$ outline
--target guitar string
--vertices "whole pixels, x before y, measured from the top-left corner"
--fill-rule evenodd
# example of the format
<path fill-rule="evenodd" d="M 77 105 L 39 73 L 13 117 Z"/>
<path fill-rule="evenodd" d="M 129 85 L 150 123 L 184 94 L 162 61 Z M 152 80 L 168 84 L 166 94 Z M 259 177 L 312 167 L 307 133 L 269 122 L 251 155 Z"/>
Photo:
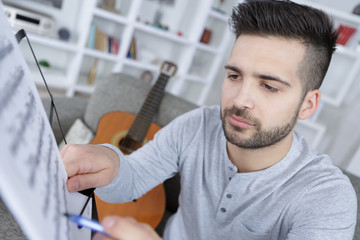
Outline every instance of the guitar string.
<path fill-rule="evenodd" d="M 127 136 L 120 142 L 119 146 L 120 148 L 131 152 L 137 148 L 139 144 L 142 145 L 147 131 L 152 121 L 154 116 L 158 111 L 160 102 L 161 102 L 164 94 L 164 90 L 166 85 L 169 78 L 166 74 L 161 73 L 158 80 L 155 84 L 150 93 L 147 97 L 138 115 L 135 119 L 133 124 L 128 132 Z M 146 124 L 139 125 L 139 119 L 145 120 Z"/>
<path fill-rule="evenodd" d="M 139 141 L 143 140 L 142 139 L 138 137 L 138 125 L 139 119 L 143 118 L 144 113 L 146 115 L 147 110 L 143 105 L 137 117 L 135 118 L 134 123 L 129 130 L 127 135 L 122 143 L 123 143 L 121 146 L 122 148 L 127 147 L 131 149 L 135 148 L 136 143 L 130 138 L 134 138 L 138 140 Z M 150 93 L 145 102 L 145 105 L 151 97 L 151 95 L 154 91 L 156 84 L 153 89 Z M 154 111 L 153 114 L 155 113 Z"/>

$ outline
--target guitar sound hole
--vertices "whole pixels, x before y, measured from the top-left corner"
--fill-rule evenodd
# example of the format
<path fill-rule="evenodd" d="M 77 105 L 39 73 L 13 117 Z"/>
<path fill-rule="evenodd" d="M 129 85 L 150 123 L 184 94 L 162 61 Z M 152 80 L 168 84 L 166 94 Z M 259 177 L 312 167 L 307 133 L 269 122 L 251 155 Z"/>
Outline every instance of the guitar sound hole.
<path fill-rule="evenodd" d="M 126 137 L 122 139 L 119 143 L 119 148 L 125 155 L 130 154 L 134 151 L 141 147 L 143 145 L 140 142 L 130 137 L 126 136 Z"/>

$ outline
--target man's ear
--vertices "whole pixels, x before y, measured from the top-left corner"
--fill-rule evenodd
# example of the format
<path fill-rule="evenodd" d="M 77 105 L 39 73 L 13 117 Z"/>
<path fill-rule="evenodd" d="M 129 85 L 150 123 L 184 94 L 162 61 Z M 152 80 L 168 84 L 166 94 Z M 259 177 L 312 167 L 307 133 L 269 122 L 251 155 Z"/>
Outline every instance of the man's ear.
<path fill-rule="evenodd" d="M 303 101 L 298 117 L 300 120 L 304 120 L 307 119 L 315 113 L 319 106 L 321 95 L 321 94 L 320 90 L 316 89 L 315 90 L 309 91 L 306 95 Z"/>

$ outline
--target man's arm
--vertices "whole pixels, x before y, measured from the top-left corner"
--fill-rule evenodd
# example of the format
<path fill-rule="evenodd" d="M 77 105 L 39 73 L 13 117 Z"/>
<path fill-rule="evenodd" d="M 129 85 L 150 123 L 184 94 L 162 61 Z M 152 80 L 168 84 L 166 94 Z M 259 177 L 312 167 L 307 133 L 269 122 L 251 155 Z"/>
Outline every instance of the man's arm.
<path fill-rule="evenodd" d="M 179 117 L 173 121 L 156 133 L 154 140 L 150 141 L 141 148 L 129 155 L 125 156 L 116 147 L 109 145 L 105 146 L 101 145 L 68 145 L 64 147 L 61 153 L 66 170 L 69 176 L 67 183 L 68 191 L 78 191 L 89 188 L 97 187 L 96 192 L 103 200 L 111 202 L 121 202 L 133 200 L 139 197 L 168 178 L 172 177 L 179 169 L 179 156 L 184 150 L 192 138 L 198 128 L 199 123 L 198 118 L 199 113 L 192 111 Z"/>

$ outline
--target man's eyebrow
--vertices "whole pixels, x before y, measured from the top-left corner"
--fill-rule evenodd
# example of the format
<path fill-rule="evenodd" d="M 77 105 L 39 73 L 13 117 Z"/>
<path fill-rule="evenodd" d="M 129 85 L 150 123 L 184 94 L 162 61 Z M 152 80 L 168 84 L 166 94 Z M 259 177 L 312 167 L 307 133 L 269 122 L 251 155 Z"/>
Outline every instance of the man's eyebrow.
<path fill-rule="evenodd" d="M 287 81 L 281 79 L 281 78 L 274 76 L 263 74 L 255 74 L 256 77 L 262 79 L 273 81 L 276 81 L 281 83 L 289 87 L 291 87 L 291 84 Z"/>
<path fill-rule="evenodd" d="M 234 66 L 229 65 L 225 65 L 224 68 L 227 69 L 240 73 L 241 73 L 241 70 L 238 68 Z"/>
<path fill-rule="evenodd" d="M 287 81 L 283 80 L 280 78 L 275 76 L 264 74 L 255 74 L 255 77 L 266 80 L 275 81 L 279 82 L 289 87 L 291 87 L 291 84 Z M 242 71 L 238 68 L 234 66 L 230 65 L 225 65 L 224 68 L 230 70 L 235 71 L 233 72 L 241 73 Z"/>

